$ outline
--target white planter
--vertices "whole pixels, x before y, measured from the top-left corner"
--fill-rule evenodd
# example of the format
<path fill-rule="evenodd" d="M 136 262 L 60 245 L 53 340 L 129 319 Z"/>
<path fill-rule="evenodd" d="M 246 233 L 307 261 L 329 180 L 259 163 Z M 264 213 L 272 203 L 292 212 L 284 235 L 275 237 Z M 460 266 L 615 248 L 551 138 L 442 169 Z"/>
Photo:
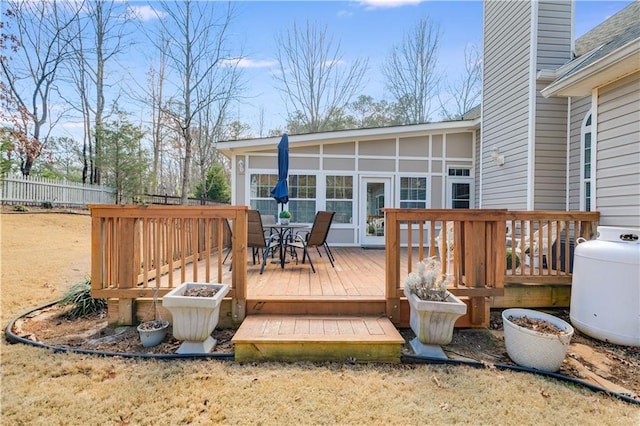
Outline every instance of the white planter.
<path fill-rule="evenodd" d="M 452 294 L 448 292 L 446 301 L 442 302 L 421 300 L 414 293 L 409 293 L 405 290 L 404 292 L 411 308 L 410 315 L 410 326 L 419 342 L 426 345 L 444 345 L 448 344 L 452 341 L 454 325 L 457 319 L 465 314 L 467 310 L 466 304 Z"/>
<path fill-rule="evenodd" d="M 282 225 L 289 225 L 290 221 L 290 219 L 288 218 L 279 218 L 279 223 Z"/>
<path fill-rule="evenodd" d="M 220 306 L 223 299 L 230 289 L 230 285 L 222 284 L 192 283 L 184 283 L 163 297 L 163 306 L 171 312 L 173 319 L 173 335 L 176 339 L 184 341 L 176 352 L 181 354 L 190 353 L 208 353 L 212 351 L 217 341 L 210 336 L 218 323 Z M 194 287 L 210 287 L 219 289 L 213 297 L 198 297 L 182 296 L 187 290 Z"/>
<path fill-rule="evenodd" d="M 559 370 L 566 354 L 574 329 L 570 324 L 557 317 L 534 310 L 513 308 L 504 310 L 502 314 L 505 344 L 509 357 L 517 364 L 526 367 L 553 372 Z M 509 317 L 517 318 L 525 317 L 547 321 L 567 333 L 559 335 L 543 333 L 519 326 L 510 321 Z"/>

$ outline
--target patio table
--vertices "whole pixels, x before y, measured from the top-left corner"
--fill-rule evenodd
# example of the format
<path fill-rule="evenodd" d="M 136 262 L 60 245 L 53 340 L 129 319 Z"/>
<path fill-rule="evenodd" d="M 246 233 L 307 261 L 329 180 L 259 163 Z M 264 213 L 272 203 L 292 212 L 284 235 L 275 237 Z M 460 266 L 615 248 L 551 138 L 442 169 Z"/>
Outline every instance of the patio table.
<path fill-rule="evenodd" d="M 279 238 L 280 260 L 281 268 L 284 269 L 285 261 L 286 254 L 285 249 L 287 238 L 291 238 L 294 230 L 309 229 L 309 225 L 299 224 L 269 224 L 268 226 L 271 230 L 272 233 L 276 233 Z"/>

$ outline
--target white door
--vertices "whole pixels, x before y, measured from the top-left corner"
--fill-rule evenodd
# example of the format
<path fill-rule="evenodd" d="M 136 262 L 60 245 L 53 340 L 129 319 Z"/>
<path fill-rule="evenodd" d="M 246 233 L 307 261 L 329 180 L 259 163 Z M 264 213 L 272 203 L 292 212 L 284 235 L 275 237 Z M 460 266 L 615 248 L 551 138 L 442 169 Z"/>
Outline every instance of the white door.
<path fill-rule="evenodd" d="M 453 209 L 468 209 L 473 207 L 474 195 L 473 179 L 468 177 L 455 177 L 449 176 L 447 179 L 447 191 L 446 208 Z"/>
<path fill-rule="evenodd" d="M 360 182 L 360 240 L 362 246 L 384 246 L 384 242 L 385 229 L 383 207 L 392 207 L 391 188 L 391 178 L 369 177 L 361 177 Z"/>

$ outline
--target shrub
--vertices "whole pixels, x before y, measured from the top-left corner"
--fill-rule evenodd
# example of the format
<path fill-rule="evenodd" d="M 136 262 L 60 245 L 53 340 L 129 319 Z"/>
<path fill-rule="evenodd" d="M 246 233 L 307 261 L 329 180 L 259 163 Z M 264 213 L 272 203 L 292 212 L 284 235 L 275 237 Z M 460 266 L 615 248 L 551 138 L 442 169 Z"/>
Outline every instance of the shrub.
<path fill-rule="evenodd" d="M 107 305 L 106 299 L 100 298 L 91 298 L 91 283 L 90 279 L 85 279 L 87 280 L 72 285 L 63 296 L 59 303 L 64 306 L 73 305 L 68 314 L 71 318 L 76 318 L 93 315 L 96 315 L 104 311 Z"/>

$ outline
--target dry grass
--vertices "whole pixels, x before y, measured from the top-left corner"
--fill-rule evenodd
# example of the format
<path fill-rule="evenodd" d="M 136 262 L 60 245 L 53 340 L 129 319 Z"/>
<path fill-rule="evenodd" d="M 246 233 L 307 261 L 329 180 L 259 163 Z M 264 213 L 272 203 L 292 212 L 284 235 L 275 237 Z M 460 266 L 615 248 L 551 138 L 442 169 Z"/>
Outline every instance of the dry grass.
<path fill-rule="evenodd" d="M 640 424 L 638 407 L 579 388 L 528 374 L 445 366 L 411 366 L 267 363 L 252 365 L 206 360 L 147 361 L 53 353 L 26 345 L 8 345 L 4 340 L 0 343 L 2 382 L 2 424 L 327 424 L 585 424 Z M 1 215 L 2 302 L 3 327 L 20 312 L 59 297 L 68 286 L 89 274 L 89 218 L 84 215 Z"/>

